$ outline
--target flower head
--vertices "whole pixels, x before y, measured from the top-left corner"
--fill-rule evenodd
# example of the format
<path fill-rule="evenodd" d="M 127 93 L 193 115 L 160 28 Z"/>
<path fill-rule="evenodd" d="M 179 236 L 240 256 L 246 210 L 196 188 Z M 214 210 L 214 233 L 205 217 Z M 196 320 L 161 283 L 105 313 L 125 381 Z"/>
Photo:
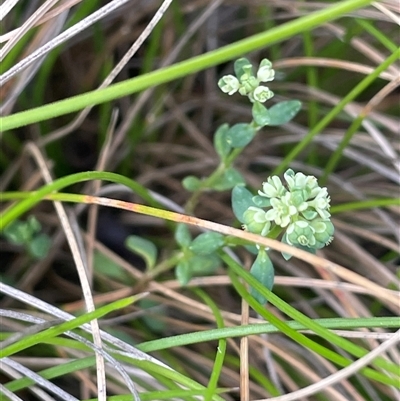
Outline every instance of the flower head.
<path fill-rule="evenodd" d="M 327 191 L 327 188 L 323 187 L 325 188 L 320 188 L 320 189 L 314 199 L 308 202 L 309 207 L 313 208 L 318 214 L 322 219 L 328 219 L 330 216 L 329 210 L 330 206 L 330 198 Z"/>
<path fill-rule="evenodd" d="M 290 191 L 296 190 L 300 189 L 306 191 L 308 198 L 311 198 L 316 196 L 320 189 L 318 185 L 316 177 L 312 176 L 306 176 L 300 172 L 295 174 L 293 170 L 289 169 L 285 172 L 284 177 Z"/>
<path fill-rule="evenodd" d="M 240 84 L 239 93 L 242 95 L 247 96 L 254 91 L 257 87 L 259 83 L 257 79 L 251 74 L 245 73 L 239 78 Z"/>
<path fill-rule="evenodd" d="M 299 220 L 289 225 L 286 231 L 286 239 L 289 244 L 294 245 L 300 245 L 300 246 L 313 248 L 316 243 L 316 240 L 314 234 L 315 232 L 308 221 L 303 220 Z"/>
<path fill-rule="evenodd" d="M 285 172 L 284 177 L 288 187 L 285 187 L 280 178 L 276 176 L 269 177 L 253 200 L 257 207 L 251 206 L 244 214 L 246 218 L 246 228 L 253 232 L 262 233 L 268 232 L 273 229 L 273 224 L 286 230 L 284 238 L 291 245 L 306 247 L 314 250 L 322 248 L 332 240 L 334 228 L 329 218 L 330 198 L 326 189 L 318 186 L 317 179 L 313 176 L 307 176 L 302 173 L 295 173 L 290 169 Z"/>
<path fill-rule="evenodd" d="M 261 82 L 268 82 L 273 80 L 275 76 L 275 72 L 272 68 L 272 63 L 267 59 L 263 59 L 260 64 L 259 68 L 257 72 L 257 79 Z"/>
<path fill-rule="evenodd" d="M 298 214 L 297 208 L 291 203 L 290 193 L 288 192 L 280 198 L 271 198 L 271 204 L 272 208 L 266 214 L 266 218 L 271 221 L 275 221 L 275 225 L 276 224 L 281 227 L 286 227 L 290 222 L 292 217 Z"/>
<path fill-rule="evenodd" d="M 332 241 L 334 232 L 334 227 L 331 221 L 327 219 L 327 220 L 317 218 L 309 222 L 310 226 L 314 229 L 314 236 L 316 240 L 316 244 L 315 248 L 320 249 L 327 245 Z"/>
<path fill-rule="evenodd" d="M 240 86 L 240 82 L 239 81 L 235 76 L 231 75 L 227 75 L 223 77 L 218 81 L 218 85 L 223 92 L 228 94 L 231 95 L 237 92 Z"/>
<path fill-rule="evenodd" d="M 262 188 L 264 189 L 258 191 L 259 196 L 264 196 L 268 198 L 273 198 L 278 197 L 284 195 L 287 191 L 283 185 L 279 177 L 277 176 L 271 176 L 273 177 L 268 177 L 267 182 L 264 182 Z"/>
<path fill-rule="evenodd" d="M 270 230 L 271 224 L 266 218 L 266 212 L 262 209 L 257 207 L 251 206 L 243 213 L 244 227 L 245 229 L 253 233 L 263 235 L 261 236 L 266 236 Z"/>
<path fill-rule="evenodd" d="M 273 80 L 275 76 L 275 72 L 272 68 L 272 64 L 268 59 L 263 59 L 260 64 L 256 76 L 254 74 L 252 65 L 245 59 L 239 59 L 238 61 L 241 68 L 236 68 L 236 62 L 235 65 L 236 77 L 232 75 L 226 75 L 219 80 L 218 85 L 223 92 L 231 95 L 238 92 L 243 96 L 247 96 L 252 103 L 256 102 L 264 103 L 274 95 L 272 91 L 267 87 L 259 84 L 262 82 L 268 82 Z M 243 61 L 247 63 L 242 64 Z"/>
<path fill-rule="evenodd" d="M 265 102 L 274 96 L 274 93 L 267 87 L 260 85 L 255 88 L 253 92 L 249 94 L 249 98 L 252 102 L 257 101 L 261 103 Z"/>

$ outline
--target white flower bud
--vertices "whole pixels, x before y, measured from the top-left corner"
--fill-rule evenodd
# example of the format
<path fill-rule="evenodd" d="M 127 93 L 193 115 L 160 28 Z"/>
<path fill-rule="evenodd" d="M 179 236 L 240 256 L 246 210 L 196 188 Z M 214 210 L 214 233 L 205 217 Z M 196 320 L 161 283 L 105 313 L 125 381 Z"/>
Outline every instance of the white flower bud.
<path fill-rule="evenodd" d="M 261 103 L 263 103 L 265 102 L 274 96 L 274 93 L 267 87 L 263 86 L 259 86 L 253 91 L 252 96 L 254 99 L 255 100 Z"/>
<path fill-rule="evenodd" d="M 231 95 L 235 93 L 236 93 L 240 86 L 240 82 L 239 81 L 235 76 L 231 75 L 227 75 L 223 77 L 218 81 L 218 85 L 223 92 L 228 94 Z"/>
<path fill-rule="evenodd" d="M 272 64 L 269 60 L 265 59 L 263 59 L 260 64 L 259 68 L 257 72 L 257 79 L 261 82 L 268 82 L 273 80 L 275 76 L 275 72 L 272 68 Z"/>

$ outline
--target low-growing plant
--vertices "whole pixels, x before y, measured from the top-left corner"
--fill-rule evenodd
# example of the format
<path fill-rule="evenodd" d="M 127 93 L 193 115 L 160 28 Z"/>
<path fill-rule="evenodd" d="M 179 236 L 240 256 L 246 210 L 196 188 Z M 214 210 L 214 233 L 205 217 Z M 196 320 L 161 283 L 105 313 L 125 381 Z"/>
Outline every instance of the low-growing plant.
<path fill-rule="evenodd" d="M 196 39 L 191 28 L 213 15 L 210 26 L 218 26 L 217 40 L 231 31 L 220 24 L 230 3 L 217 10 L 218 2 L 194 2 L 188 7 L 166 0 L 152 19 L 148 18 L 156 4 L 134 11 L 134 17 L 149 23 L 132 46 L 130 30 L 111 21 L 131 21 L 124 8 L 113 16 L 110 9 L 128 0 L 106 2 L 79 1 L 68 7 L 53 7 L 46 1 L 33 19 L 26 20 L 25 2 L 6 1 L 3 18 L 17 2 L 18 11 L 6 18 L 1 57 L 5 62 L 0 81 L 5 86 L 0 118 L 1 138 L 5 145 L 0 160 L 5 170 L 2 188 L 36 188 L 32 191 L 0 192 L 1 202 L 14 202 L 0 213 L 1 240 L 13 244 L 5 247 L 6 273 L 1 272 L 0 291 L 5 306 L 0 310 L 3 328 L 0 332 L 4 381 L 0 393 L 6 399 L 18 399 L 21 390 L 52 392 L 57 398 L 76 400 L 74 384 L 80 383 L 80 399 L 90 398 L 123 400 L 170 399 L 217 401 L 277 397 L 325 399 L 357 398 L 391 400 L 400 386 L 396 349 L 399 325 L 396 263 L 398 259 L 393 218 L 397 212 L 395 157 L 395 116 L 385 103 L 396 86 L 396 67 L 400 49 L 394 38 L 395 16 L 387 3 L 367 7 L 371 1 L 305 2 L 278 5 L 241 2 L 231 8 L 250 12 L 232 33 L 241 39 L 199 55 L 187 47 L 209 39 L 208 31 Z M 126 240 L 112 251 L 95 239 L 97 204 L 164 220 L 163 227 L 136 231 L 138 221 L 146 225 L 154 219 L 108 222 L 99 229 Z M 71 166 L 59 138 L 81 138 L 87 129 L 97 141 L 95 152 L 102 148 L 95 170 L 68 175 Z M 245 53 L 255 61 L 266 53 L 275 63 L 263 58 L 257 65 L 242 57 L 233 64 L 233 73 L 201 84 L 203 77 L 217 76 L 215 70 L 193 76 L 198 72 L 230 62 Z M 15 174 L 29 156 L 37 165 L 45 184 L 37 187 L 37 171 L 28 184 Z M 35 204 L 53 201 L 58 218 L 37 221 Z M 73 218 L 89 205 L 87 233 L 79 229 Z M 114 190 L 127 186 L 142 202 L 123 201 Z M 112 186 L 82 186 L 85 180 L 118 183 Z M 171 38 L 182 32 L 189 34 L 173 49 Z M 66 283 L 63 273 L 68 273 L 68 294 L 53 294 Z M 62 32 L 45 44 L 41 40 L 53 29 Z M 334 246 L 322 249 L 334 239 L 331 212 L 336 217 Z M 249 117 L 238 118 L 228 106 L 236 101 L 235 110 Z M 75 111 L 83 111 L 66 126 L 60 127 Z M 199 140 L 208 152 L 194 148 L 191 139 Z M 142 180 L 142 173 L 156 171 L 150 181 Z M 193 11 L 205 7 L 191 25 Z M 199 132 L 215 133 L 211 142 Z M 119 83 L 110 84 L 126 66 Z M 174 152 L 159 156 L 164 145 Z M 62 192 L 71 185 L 81 193 Z M 171 3 L 168 19 L 159 20 Z M 217 83 L 223 94 L 208 90 Z M 108 23 L 93 23 L 108 14 Z M 86 55 L 92 38 L 96 48 Z M 66 213 L 66 203 L 78 203 Z M 196 99 L 188 88 L 195 83 Z M 219 205 L 223 218 L 214 217 Z M 141 53 L 133 55 L 146 39 Z M 115 59 L 129 49 L 114 67 Z M 216 118 L 224 123 L 215 129 Z M 47 304 L 42 295 L 54 298 Z M 157 181 L 160 173 L 169 179 Z M 61 273 L 61 280 L 49 280 Z M 66 297 L 71 303 L 59 305 Z"/>
<path fill-rule="evenodd" d="M 234 63 L 235 75 L 226 75 L 219 80 L 218 85 L 223 92 L 232 95 L 238 92 L 252 103 L 252 114 L 253 120 L 249 123 L 238 123 L 232 126 L 224 124 L 219 127 L 214 136 L 214 147 L 220 159 L 219 167 L 208 177 L 200 179 L 193 176 L 186 177 L 183 181 L 184 187 L 193 192 L 186 209 L 193 210 L 201 192 L 213 190 L 220 191 L 232 189 L 232 206 L 235 216 L 243 224 L 243 228 L 253 233 L 275 239 L 283 233 L 282 242 L 313 253 L 331 242 L 334 230 L 329 211 L 330 199 L 326 188 L 321 188 L 314 176 L 305 176 L 302 172 L 296 173 L 289 168 L 284 175 L 287 186 L 284 186 L 278 176 L 270 176 L 255 196 L 245 188 L 245 181 L 239 172 L 233 166 L 236 158 L 264 127 L 281 125 L 290 121 L 300 109 L 301 103 L 296 100 L 279 102 L 267 109 L 263 104 L 275 95 L 268 87 L 261 84 L 274 80 L 275 72 L 270 61 L 264 58 L 255 73 L 249 59 L 241 58 Z M 218 251 L 229 244 L 229 240 L 220 234 L 211 232 L 201 234 L 192 241 L 186 227 L 179 226 L 175 237 L 183 252 L 175 273 L 182 284 L 186 284 L 193 275 L 213 272 L 219 264 Z M 271 290 L 274 282 L 274 267 L 268 255 L 268 248 L 260 246 L 248 246 L 249 250 L 257 254 L 250 271 L 265 287 Z M 252 295 L 261 303 L 266 303 L 266 298 L 252 288 Z M 283 252 L 284 259 L 289 259 L 291 255 Z"/>
<path fill-rule="evenodd" d="M 29 255 L 36 259 L 40 259 L 45 258 L 51 246 L 51 239 L 45 233 L 41 233 L 41 223 L 31 214 L 26 221 L 14 220 L 4 231 L 5 238 L 11 243 L 23 247 L 27 250 Z"/>

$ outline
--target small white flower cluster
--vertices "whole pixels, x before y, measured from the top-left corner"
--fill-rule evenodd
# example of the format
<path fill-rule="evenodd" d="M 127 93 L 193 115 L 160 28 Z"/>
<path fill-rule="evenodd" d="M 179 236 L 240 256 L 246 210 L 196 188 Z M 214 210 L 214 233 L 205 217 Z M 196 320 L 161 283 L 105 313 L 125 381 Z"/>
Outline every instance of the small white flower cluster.
<path fill-rule="evenodd" d="M 313 176 L 306 176 L 302 173 L 295 174 L 290 168 L 284 175 L 287 185 L 287 189 L 282 183 L 279 177 L 275 176 L 270 177 L 263 184 L 262 190 L 258 190 L 258 195 L 252 199 L 257 206 L 250 206 L 244 214 L 245 228 L 250 231 L 265 236 L 270 232 L 273 223 L 282 228 L 287 228 L 284 237 L 284 241 L 292 245 L 298 245 L 314 249 L 320 249 L 332 241 L 334 229 L 330 219 L 330 198 L 326 189 L 318 186 L 317 179 Z M 268 211 L 262 208 L 269 207 Z"/>
<path fill-rule="evenodd" d="M 275 72 L 272 68 L 272 63 L 267 59 L 263 59 L 259 66 L 256 76 L 253 73 L 252 66 L 251 64 L 247 64 L 242 67 L 243 73 L 240 77 L 236 77 L 233 75 L 226 75 L 219 80 L 218 85 L 223 92 L 231 95 L 238 92 L 243 96 L 247 96 L 253 104 L 256 101 L 263 103 L 274 96 L 274 93 L 267 87 L 259 84 L 262 82 L 268 82 L 273 80 L 275 76 Z"/>

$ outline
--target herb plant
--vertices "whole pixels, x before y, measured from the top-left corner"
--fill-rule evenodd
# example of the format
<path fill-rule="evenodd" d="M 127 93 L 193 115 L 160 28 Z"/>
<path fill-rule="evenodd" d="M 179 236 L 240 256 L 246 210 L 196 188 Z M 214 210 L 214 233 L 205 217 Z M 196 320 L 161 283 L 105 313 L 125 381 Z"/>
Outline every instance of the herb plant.
<path fill-rule="evenodd" d="M 2 18 L 0 128 L 1 152 L 0 270 L 2 399 L 53 398 L 68 400 L 194 400 L 327 399 L 393 400 L 398 398 L 399 273 L 398 268 L 398 110 L 398 19 L 391 3 L 351 0 L 313 2 L 207 1 L 196 2 L 123 0 L 55 2 L 6 1 L 0 6 Z"/>
<path fill-rule="evenodd" d="M 276 238 L 282 234 L 282 242 L 313 253 L 329 244 L 333 237 L 334 228 L 330 220 L 330 198 L 326 188 L 321 188 L 314 176 L 305 176 L 302 172 L 296 173 L 289 168 L 284 175 L 287 187 L 284 186 L 278 176 L 270 176 L 255 196 L 245 188 L 243 178 L 233 166 L 235 160 L 242 151 L 254 138 L 258 131 L 268 126 L 277 126 L 288 122 L 300 111 L 301 103 L 297 100 L 278 102 L 269 109 L 263 104 L 274 96 L 273 92 L 263 84 L 274 80 L 275 72 L 270 61 L 263 58 L 255 74 L 249 59 L 241 58 L 234 63 L 235 75 L 226 75 L 217 82 L 221 90 L 229 95 L 237 93 L 248 98 L 252 105 L 253 120 L 249 123 L 237 123 L 231 127 L 227 124 L 220 126 L 214 136 L 215 149 L 220 158 L 220 163 L 217 169 L 207 178 L 200 180 L 192 176 L 186 177 L 183 183 L 186 188 L 195 192 L 188 204 L 192 210 L 199 193 L 205 190 L 226 190 L 232 188 L 232 206 L 236 217 L 243 224 L 243 228 L 251 232 L 265 237 Z M 187 284 L 191 276 L 197 273 L 203 274 L 213 270 L 219 265 L 218 250 L 226 245 L 223 236 L 217 233 L 203 233 L 191 243 L 188 232 L 184 235 L 185 228 L 181 226 L 175 238 L 184 250 L 184 256 L 177 266 L 177 277 L 182 284 Z M 257 255 L 250 271 L 265 287 L 271 290 L 274 282 L 274 268 L 266 247 L 257 246 L 255 251 Z M 252 295 L 261 303 L 265 303 L 267 299 L 252 287 Z M 291 255 L 283 252 L 284 259 L 289 259 Z"/>

